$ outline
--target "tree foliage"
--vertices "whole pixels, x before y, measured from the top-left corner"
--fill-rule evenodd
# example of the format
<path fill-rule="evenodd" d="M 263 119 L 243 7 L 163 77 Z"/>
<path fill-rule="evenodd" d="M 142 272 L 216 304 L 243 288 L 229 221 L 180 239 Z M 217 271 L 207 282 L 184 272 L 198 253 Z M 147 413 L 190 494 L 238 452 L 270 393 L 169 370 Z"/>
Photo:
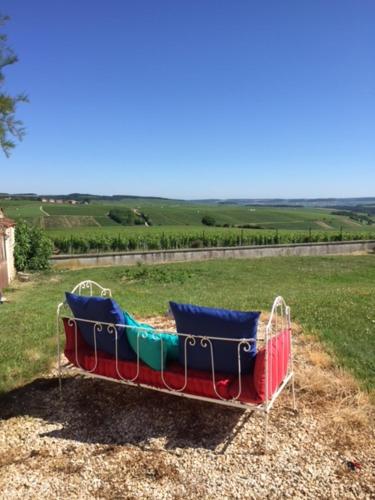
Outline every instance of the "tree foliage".
<path fill-rule="evenodd" d="M 29 228 L 25 222 L 20 222 L 16 224 L 15 237 L 15 247 L 14 252 L 15 266 L 18 271 L 24 271 L 27 267 L 28 261 L 28 257 L 30 253 L 31 242 L 30 239 Z"/>
<path fill-rule="evenodd" d="M 204 215 L 201 220 L 202 224 L 209 226 L 214 226 L 216 222 L 215 218 L 213 216 L 209 215 Z"/>
<path fill-rule="evenodd" d="M 118 223 L 126 226 L 139 225 L 145 225 L 146 221 L 148 225 L 152 225 L 152 222 L 149 216 L 145 214 L 129 208 L 125 208 L 121 207 L 122 208 L 111 209 L 108 214 L 111 219 Z"/>
<path fill-rule="evenodd" d="M 4 33 L 0 32 L 0 147 L 8 158 L 15 145 L 14 139 L 19 140 L 23 138 L 25 131 L 22 122 L 16 119 L 16 109 L 18 104 L 22 102 L 27 102 L 27 97 L 25 94 L 11 95 L 3 89 L 5 80 L 4 69 L 8 66 L 12 65 L 19 60 L 13 51 L 7 44 L 7 37 Z M 1 30 L 9 19 L 8 17 L 0 14 L 0 28 Z"/>
<path fill-rule="evenodd" d="M 14 255 L 16 268 L 18 271 L 33 270 L 42 270 L 50 268 L 49 259 L 52 253 L 53 248 L 53 244 L 46 234 L 41 228 L 34 226 L 29 226 L 25 221 L 19 221 L 16 226 L 15 239 L 15 248 Z"/>
<path fill-rule="evenodd" d="M 117 209 L 111 209 L 109 212 L 109 217 L 116 222 L 120 224 L 125 225 L 127 226 L 136 224 L 136 219 L 138 218 L 131 209 L 127 208 L 119 208 Z"/>

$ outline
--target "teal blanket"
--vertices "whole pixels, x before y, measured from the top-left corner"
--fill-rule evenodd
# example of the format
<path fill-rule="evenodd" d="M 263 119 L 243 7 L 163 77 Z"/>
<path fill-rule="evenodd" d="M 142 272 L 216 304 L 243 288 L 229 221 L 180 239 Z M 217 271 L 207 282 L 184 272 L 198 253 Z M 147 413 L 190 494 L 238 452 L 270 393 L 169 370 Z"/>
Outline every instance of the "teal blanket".
<path fill-rule="evenodd" d="M 167 361 L 178 360 L 178 348 L 179 340 L 177 334 L 160 333 L 156 332 L 155 328 L 147 324 L 137 322 L 131 315 L 124 311 L 124 324 L 127 325 L 126 331 L 129 343 L 134 351 L 142 361 L 155 370 L 161 371 L 162 367 L 165 370 Z"/>

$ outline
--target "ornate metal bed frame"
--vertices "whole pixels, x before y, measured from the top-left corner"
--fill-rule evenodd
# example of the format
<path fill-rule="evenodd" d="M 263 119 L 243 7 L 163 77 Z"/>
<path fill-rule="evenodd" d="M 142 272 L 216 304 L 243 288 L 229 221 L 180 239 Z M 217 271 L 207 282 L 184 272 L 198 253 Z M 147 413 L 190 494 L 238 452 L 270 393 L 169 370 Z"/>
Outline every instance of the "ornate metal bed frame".
<path fill-rule="evenodd" d="M 190 398 L 208 402 L 260 412 L 264 414 L 265 428 L 264 447 L 267 448 L 268 420 L 268 415 L 275 401 L 287 384 L 291 382 L 293 409 L 296 409 L 294 382 L 292 341 L 291 333 L 290 309 L 279 295 L 274 301 L 268 322 L 264 332 L 258 332 L 258 340 L 224 338 L 220 337 L 192 335 L 175 332 L 161 332 L 155 329 L 155 333 L 167 333 L 177 335 L 184 338 L 184 350 L 185 360 L 184 383 L 180 388 L 172 388 L 165 380 L 165 370 L 161 369 L 161 378 L 165 387 L 157 387 L 137 381 L 140 372 L 139 339 L 145 329 L 140 327 L 137 337 L 137 364 L 136 375 L 129 379 L 124 378 L 119 369 L 119 361 L 117 349 L 118 328 L 130 328 L 125 324 L 116 324 L 73 318 L 65 300 L 57 306 L 57 320 L 56 324 L 57 342 L 58 375 L 60 392 L 62 388 L 62 378 L 63 372 L 73 369 L 86 376 L 154 390 L 178 396 Z M 252 342 L 256 342 L 259 353 L 259 346 L 265 348 L 265 396 L 264 401 L 258 404 L 244 402 L 239 399 L 242 392 L 242 385 L 240 351 L 250 352 Z M 237 343 L 238 371 L 238 390 L 236 395 L 230 399 L 223 398 L 217 390 L 214 363 L 213 346 L 212 341 L 216 340 Z M 217 398 L 212 398 L 183 392 L 188 383 L 187 354 L 187 345 L 192 346 L 199 344 L 203 348 L 209 348 L 210 352 L 212 372 L 212 384 Z M 269 394 L 269 383 L 271 383 L 273 357 L 271 356 L 267 363 L 269 341 L 283 331 L 288 331 L 290 350 L 288 356 L 288 367 L 281 367 L 286 374 L 273 394 Z M 96 334 L 102 333 L 104 327 L 109 334 L 115 335 L 115 363 L 118 379 L 105 376 L 95 373 L 98 363 L 98 353 L 96 345 Z M 93 368 L 88 370 L 80 365 L 78 353 L 78 333 L 77 322 L 84 322 L 93 325 L 95 361 Z M 75 364 L 68 362 L 63 365 L 61 357 L 61 332 L 63 318 L 67 321 L 69 326 L 74 328 L 75 346 Z M 76 285 L 71 292 L 81 295 L 112 297 L 111 289 L 102 286 L 92 280 L 85 280 Z M 161 340 L 161 356 L 163 356 L 163 340 Z"/>

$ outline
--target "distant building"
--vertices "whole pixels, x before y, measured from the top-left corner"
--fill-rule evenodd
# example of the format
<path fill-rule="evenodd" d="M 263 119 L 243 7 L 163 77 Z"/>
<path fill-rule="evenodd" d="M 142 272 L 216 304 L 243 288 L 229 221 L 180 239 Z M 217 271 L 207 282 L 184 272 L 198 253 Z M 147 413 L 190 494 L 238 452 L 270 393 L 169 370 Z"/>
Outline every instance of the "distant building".
<path fill-rule="evenodd" d="M 45 198 L 41 198 L 40 201 L 43 203 L 47 203 L 48 201 L 49 200 Z"/>
<path fill-rule="evenodd" d="M 57 199 L 56 202 L 58 204 L 63 204 L 64 202 L 65 201 L 61 199 Z"/>
<path fill-rule="evenodd" d="M 53 199 L 48 199 L 48 203 L 55 203 L 55 200 Z"/>
<path fill-rule="evenodd" d="M 68 203 L 72 205 L 75 205 L 79 203 L 77 200 L 68 200 Z"/>

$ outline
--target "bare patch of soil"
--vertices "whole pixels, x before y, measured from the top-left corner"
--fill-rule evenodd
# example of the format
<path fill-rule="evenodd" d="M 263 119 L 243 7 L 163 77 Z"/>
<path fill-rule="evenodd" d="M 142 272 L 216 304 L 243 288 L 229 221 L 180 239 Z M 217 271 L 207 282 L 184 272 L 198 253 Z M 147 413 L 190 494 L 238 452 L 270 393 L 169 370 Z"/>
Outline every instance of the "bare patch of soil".
<path fill-rule="evenodd" d="M 324 221 L 316 220 L 318 221 L 314 221 L 317 225 L 325 229 L 333 229 L 333 227 L 325 222 Z"/>

